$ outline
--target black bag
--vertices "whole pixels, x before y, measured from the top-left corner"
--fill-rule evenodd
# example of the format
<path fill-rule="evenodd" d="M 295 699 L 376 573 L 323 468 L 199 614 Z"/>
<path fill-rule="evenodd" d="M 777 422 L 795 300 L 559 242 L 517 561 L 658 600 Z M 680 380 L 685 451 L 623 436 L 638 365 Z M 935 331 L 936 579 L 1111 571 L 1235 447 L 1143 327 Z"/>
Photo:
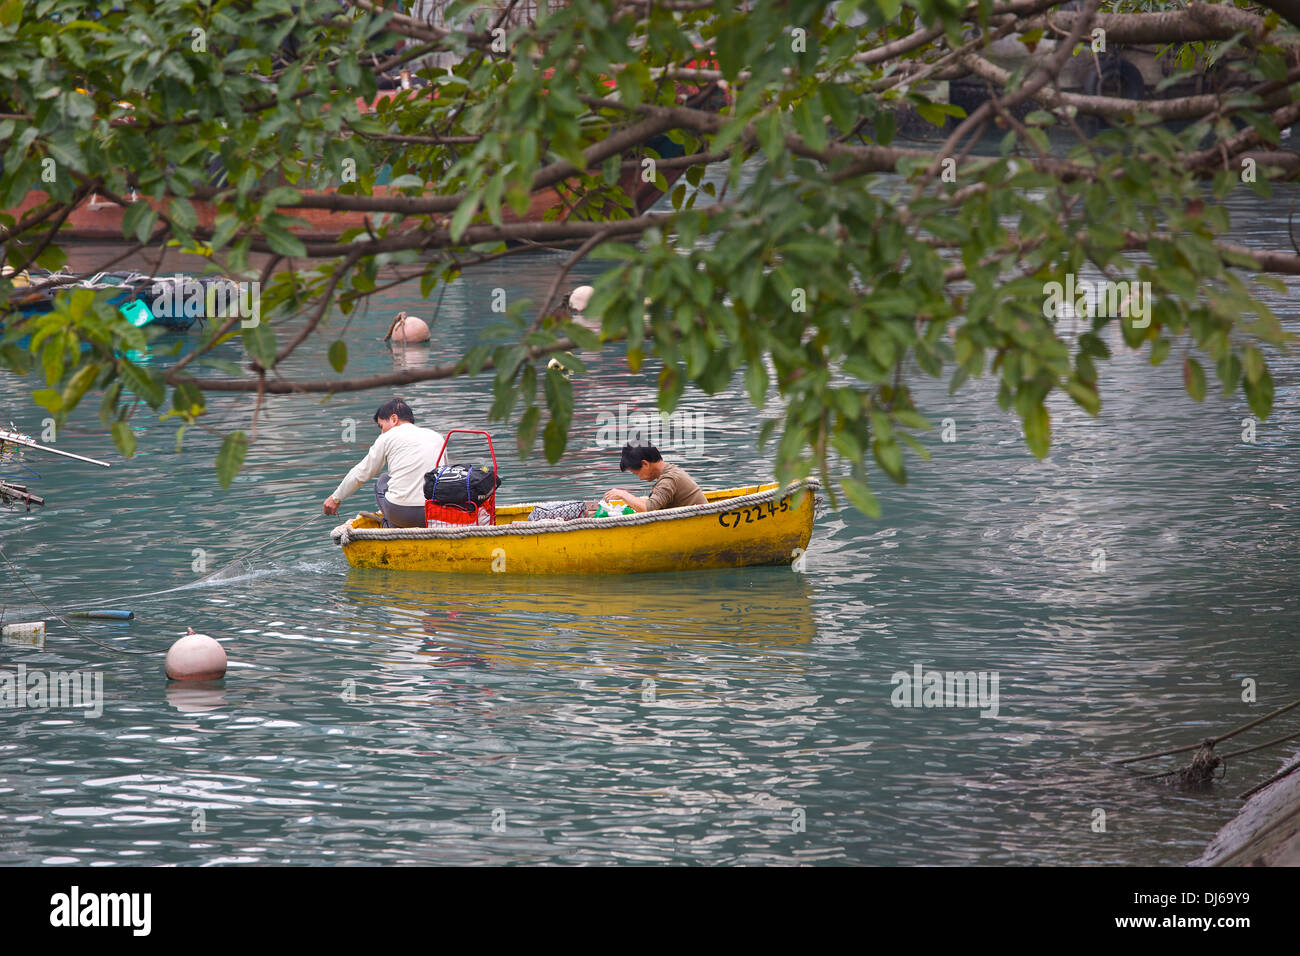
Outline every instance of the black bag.
<path fill-rule="evenodd" d="M 424 494 L 426 499 L 444 505 L 467 504 L 480 505 L 491 497 L 502 482 L 493 468 L 481 465 L 469 466 L 452 464 L 441 467 L 426 473 L 424 481 Z"/>

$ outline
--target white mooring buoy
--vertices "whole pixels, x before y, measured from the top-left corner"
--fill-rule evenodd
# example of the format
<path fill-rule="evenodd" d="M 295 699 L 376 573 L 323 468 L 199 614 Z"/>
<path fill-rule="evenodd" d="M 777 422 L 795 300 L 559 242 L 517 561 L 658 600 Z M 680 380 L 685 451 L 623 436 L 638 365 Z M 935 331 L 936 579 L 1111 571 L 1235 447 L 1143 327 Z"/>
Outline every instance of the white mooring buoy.
<path fill-rule="evenodd" d="M 177 640 L 167 652 L 165 663 L 165 674 L 171 680 L 192 681 L 216 680 L 224 677 L 227 667 L 227 656 L 220 643 L 208 635 L 198 634 L 190 627 L 187 635 Z"/>
<path fill-rule="evenodd" d="M 400 312 L 395 316 L 389 331 L 389 337 L 394 341 L 410 344 L 428 341 L 430 337 L 430 330 L 428 325 L 423 319 L 408 315 L 404 312 Z"/>
<path fill-rule="evenodd" d="M 571 309 L 575 312 L 583 312 L 594 293 L 594 288 L 589 285 L 584 285 L 576 288 L 571 294 L 569 298 L 569 304 Z"/>

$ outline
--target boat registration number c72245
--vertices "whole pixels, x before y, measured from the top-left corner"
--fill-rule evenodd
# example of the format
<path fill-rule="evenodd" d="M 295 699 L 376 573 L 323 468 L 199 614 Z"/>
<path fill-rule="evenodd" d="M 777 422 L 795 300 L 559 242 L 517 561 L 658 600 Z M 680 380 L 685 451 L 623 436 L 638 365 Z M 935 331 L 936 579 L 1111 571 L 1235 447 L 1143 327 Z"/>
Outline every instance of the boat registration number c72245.
<path fill-rule="evenodd" d="M 791 500 L 787 497 L 782 499 L 778 504 L 772 501 L 718 514 L 718 521 L 720 525 L 733 529 L 737 528 L 743 523 L 750 523 L 763 520 L 772 515 L 789 510 Z"/>

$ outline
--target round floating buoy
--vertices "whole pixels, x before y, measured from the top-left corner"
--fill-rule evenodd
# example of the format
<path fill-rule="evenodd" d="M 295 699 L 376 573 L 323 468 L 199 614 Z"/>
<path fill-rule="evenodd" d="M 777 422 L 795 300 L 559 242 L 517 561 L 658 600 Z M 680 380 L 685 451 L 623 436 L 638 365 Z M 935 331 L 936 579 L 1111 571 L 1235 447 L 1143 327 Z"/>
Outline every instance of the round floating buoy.
<path fill-rule="evenodd" d="M 428 341 L 430 337 L 430 330 L 428 324 L 423 320 L 417 317 L 409 316 L 404 312 L 399 312 L 390 328 L 388 337 L 395 341 L 409 344 Z"/>
<path fill-rule="evenodd" d="M 594 292 L 594 288 L 588 285 L 584 285 L 576 288 L 571 294 L 569 300 L 570 308 L 575 312 L 580 312 L 584 311 Z"/>
<path fill-rule="evenodd" d="M 227 656 L 221 644 L 210 636 L 195 633 L 191 627 L 186 635 L 177 640 L 167 652 L 165 663 L 165 674 L 171 680 L 194 681 L 216 680 L 224 677 L 227 667 Z"/>

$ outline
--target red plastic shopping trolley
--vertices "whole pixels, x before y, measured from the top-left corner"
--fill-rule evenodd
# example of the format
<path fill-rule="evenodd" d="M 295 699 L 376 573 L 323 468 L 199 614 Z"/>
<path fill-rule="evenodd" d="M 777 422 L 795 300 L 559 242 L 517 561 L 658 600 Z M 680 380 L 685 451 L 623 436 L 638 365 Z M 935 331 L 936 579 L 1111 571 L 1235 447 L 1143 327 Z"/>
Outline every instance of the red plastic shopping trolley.
<path fill-rule="evenodd" d="M 431 527 L 438 523 L 472 525 L 495 525 L 495 502 L 496 488 L 482 503 L 468 502 L 465 507 L 441 504 L 426 498 L 425 507 L 426 527 Z M 450 441 L 451 436 L 458 433 L 482 435 L 486 438 L 492 460 L 494 482 L 499 483 L 499 474 L 491 435 L 486 430 L 452 429 L 446 435 L 434 467 L 437 468 L 442 461 Z"/>

